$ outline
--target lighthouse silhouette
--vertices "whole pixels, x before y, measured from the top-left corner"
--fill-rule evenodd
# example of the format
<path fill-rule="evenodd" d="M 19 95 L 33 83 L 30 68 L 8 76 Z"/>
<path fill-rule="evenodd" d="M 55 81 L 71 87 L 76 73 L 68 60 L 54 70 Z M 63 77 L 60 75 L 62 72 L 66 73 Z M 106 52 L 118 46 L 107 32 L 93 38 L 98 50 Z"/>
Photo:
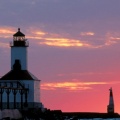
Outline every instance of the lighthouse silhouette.
<path fill-rule="evenodd" d="M 18 28 L 18 30 L 13 36 L 13 40 L 14 41 L 10 42 L 11 52 L 11 70 L 6 74 L 0 78 L 0 109 L 17 109 L 36 108 L 40 108 L 42 107 L 42 103 L 40 101 L 40 80 L 28 71 L 27 66 L 28 68 L 27 54 L 27 50 L 29 46 L 29 43 L 25 36 L 20 30 L 20 28 Z"/>

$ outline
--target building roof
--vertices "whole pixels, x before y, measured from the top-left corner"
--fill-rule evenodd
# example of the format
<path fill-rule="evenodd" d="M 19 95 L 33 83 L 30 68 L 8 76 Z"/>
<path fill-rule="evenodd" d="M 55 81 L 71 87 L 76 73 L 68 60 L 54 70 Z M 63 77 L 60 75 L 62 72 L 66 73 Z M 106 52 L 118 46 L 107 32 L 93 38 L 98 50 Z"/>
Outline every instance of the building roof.
<path fill-rule="evenodd" d="M 38 80 L 37 77 L 36 77 L 29 72 L 30 71 L 24 70 L 12 70 L 10 71 L 6 74 L 0 78 L 0 80 Z"/>
<path fill-rule="evenodd" d="M 26 36 L 21 32 L 20 33 L 20 28 L 18 28 L 18 32 L 13 35 L 14 37 L 17 36 L 15 37 L 20 36 L 24 36 L 22 37 Z"/>

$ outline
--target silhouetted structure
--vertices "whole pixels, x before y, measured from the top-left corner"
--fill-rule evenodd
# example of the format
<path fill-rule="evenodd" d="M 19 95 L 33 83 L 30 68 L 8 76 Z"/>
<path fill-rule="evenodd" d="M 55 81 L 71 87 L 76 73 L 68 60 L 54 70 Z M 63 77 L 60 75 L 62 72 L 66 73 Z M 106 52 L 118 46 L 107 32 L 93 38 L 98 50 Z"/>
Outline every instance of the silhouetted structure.
<path fill-rule="evenodd" d="M 20 30 L 20 28 L 18 28 L 18 32 L 13 35 L 13 40 L 10 44 L 11 50 L 11 70 L 0 79 L 0 108 L 3 109 L 19 109 L 36 108 L 41 108 L 42 106 L 42 105 L 40 101 L 40 80 L 39 80 L 27 70 L 27 48 L 30 46 L 26 38 L 25 40 L 25 36 Z"/>
<path fill-rule="evenodd" d="M 30 120 L 33 119 L 40 120 L 38 119 L 47 120 L 81 120 L 85 119 L 83 120 L 90 119 L 107 119 L 105 120 L 113 118 L 117 120 L 118 117 L 120 120 L 120 115 L 116 113 L 111 114 L 107 113 L 103 113 L 91 112 L 63 112 L 60 110 L 47 110 L 43 112 L 41 110 L 37 109 L 38 110 L 32 109 L 31 110 L 25 111 L 22 112 L 22 113 L 25 119 L 26 118 Z"/>
<path fill-rule="evenodd" d="M 114 113 L 114 102 L 113 95 L 112 88 L 109 89 L 110 93 L 109 100 L 109 105 L 107 107 L 107 112 L 110 113 Z"/>

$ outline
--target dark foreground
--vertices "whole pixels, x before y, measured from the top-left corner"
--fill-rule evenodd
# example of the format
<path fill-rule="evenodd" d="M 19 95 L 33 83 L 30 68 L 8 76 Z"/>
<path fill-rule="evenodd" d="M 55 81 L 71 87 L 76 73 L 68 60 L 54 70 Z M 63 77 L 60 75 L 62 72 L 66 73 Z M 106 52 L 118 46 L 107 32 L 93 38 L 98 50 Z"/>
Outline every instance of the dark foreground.
<path fill-rule="evenodd" d="M 72 120 L 87 119 L 102 118 L 102 119 L 115 118 L 117 119 L 118 117 L 120 120 L 120 115 L 117 113 L 104 113 L 88 112 L 63 112 L 60 110 L 48 110 L 44 111 L 44 112 L 38 109 L 36 110 L 31 109 L 31 110 L 26 111 L 22 111 L 23 119 L 28 119 L 43 120 Z"/>
<path fill-rule="evenodd" d="M 60 110 L 47 110 L 47 109 L 43 111 L 42 111 L 39 109 L 30 109 L 28 110 L 22 110 L 20 111 L 21 117 L 16 119 L 12 117 L 13 118 L 8 117 L 0 119 L 1 120 L 73 120 L 88 119 L 97 119 L 95 118 L 104 119 L 120 119 L 120 115 L 117 113 L 104 113 L 88 112 L 63 112 Z"/>

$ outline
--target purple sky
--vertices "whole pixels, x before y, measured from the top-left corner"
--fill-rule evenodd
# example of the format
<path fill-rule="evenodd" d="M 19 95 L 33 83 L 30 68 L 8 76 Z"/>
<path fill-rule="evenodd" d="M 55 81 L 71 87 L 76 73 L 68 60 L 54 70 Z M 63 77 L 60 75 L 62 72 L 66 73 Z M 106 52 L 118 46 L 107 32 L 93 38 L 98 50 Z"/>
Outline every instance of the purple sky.
<path fill-rule="evenodd" d="M 0 77 L 6 73 L 10 70 L 10 51 L 9 42 L 12 41 L 12 36 L 17 30 L 19 26 L 22 32 L 27 36 L 25 37 L 29 40 L 30 46 L 28 52 L 28 66 L 30 72 L 31 72 L 41 80 L 41 100 L 46 107 L 52 109 L 60 109 L 63 111 L 87 111 L 106 112 L 106 107 L 108 103 L 109 92 L 108 89 L 113 86 L 113 92 L 115 99 L 115 111 L 120 112 L 120 55 L 120 0 L 9 0 L 1 0 L 0 3 Z"/>

